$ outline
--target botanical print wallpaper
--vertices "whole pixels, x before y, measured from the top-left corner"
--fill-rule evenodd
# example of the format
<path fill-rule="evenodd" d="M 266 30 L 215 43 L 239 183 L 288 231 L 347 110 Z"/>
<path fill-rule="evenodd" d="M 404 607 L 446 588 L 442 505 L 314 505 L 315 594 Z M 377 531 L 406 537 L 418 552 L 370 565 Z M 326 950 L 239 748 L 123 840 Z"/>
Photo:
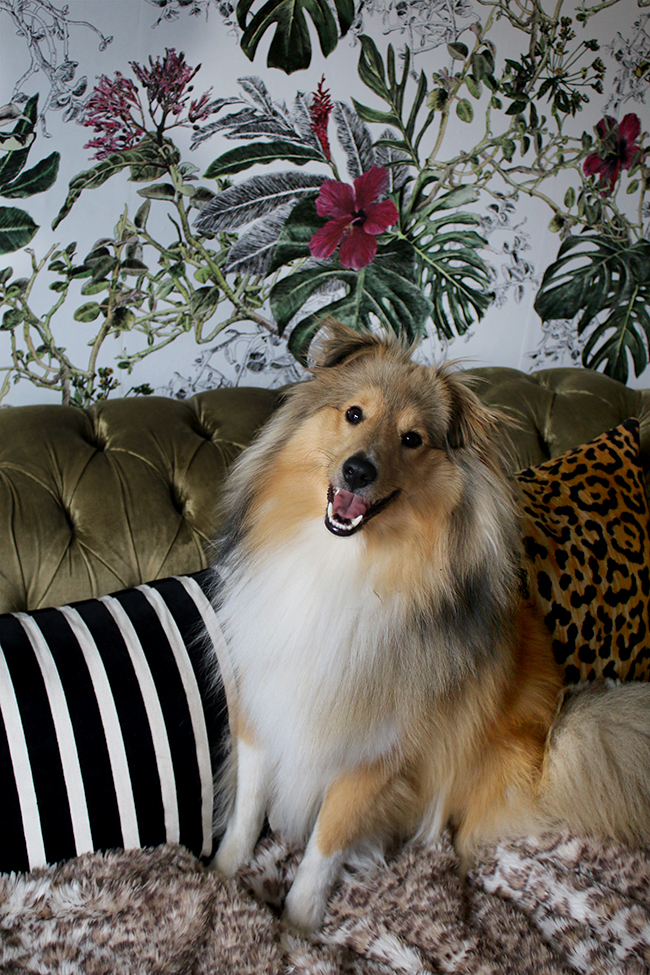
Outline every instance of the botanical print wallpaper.
<path fill-rule="evenodd" d="M 184 397 L 205 388 L 236 384 L 278 386 L 303 376 L 312 341 L 330 314 L 357 328 L 386 329 L 420 343 L 419 357 L 525 369 L 581 364 L 637 386 L 650 386 L 650 263 L 646 94 L 650 79 L 650 0 L 67 0 L 0 0 L 0 397 L 4 405 L 54 401 L 84 405 L 109 396 L 159 394 Z"/>

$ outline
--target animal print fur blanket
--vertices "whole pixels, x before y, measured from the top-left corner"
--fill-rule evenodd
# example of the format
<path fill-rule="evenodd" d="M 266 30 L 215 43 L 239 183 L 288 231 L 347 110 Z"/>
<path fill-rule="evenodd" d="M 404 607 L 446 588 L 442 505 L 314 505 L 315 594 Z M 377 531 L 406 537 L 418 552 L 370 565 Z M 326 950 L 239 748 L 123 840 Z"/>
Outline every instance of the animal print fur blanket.
<path fill-rule="evenodd" d="M 481 975 L 564 975 L 575 972 L 608 975 L 641 975 L 650 971 L 650 848 L 636 851 L 556 833 L 537 842 L 525 841 L 494 846 L 463 883 L 457 875 L 455 855 L 447 836 L 429 852 L 407 848 L 371 876 L 348 875 L 333 896 L 322 931 L 311 941 L 290 934 L 281 924 L 277 911 L 296 867 L 296 856 L 273 837 L 261 842 L 251 868 L 231 882 L 203 872 L 199 863 L 181 847 L 90 855 L 29 874 L 0 877 L 0 972 L 5 973 L 116 975 L 232 975 L 295 973 L 299 975 L 381 975 L 430 972 Z"/>

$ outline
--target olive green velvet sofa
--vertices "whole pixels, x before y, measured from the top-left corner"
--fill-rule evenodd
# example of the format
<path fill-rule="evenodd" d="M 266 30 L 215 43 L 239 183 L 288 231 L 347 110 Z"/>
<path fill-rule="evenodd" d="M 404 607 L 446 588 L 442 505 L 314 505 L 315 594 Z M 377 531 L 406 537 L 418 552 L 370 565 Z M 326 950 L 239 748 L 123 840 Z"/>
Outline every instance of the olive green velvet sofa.
<path fill-rule="evenodd" d="M 29 611 L 111 592 L 177 574 L 196 572 L 208 564 L 210 543 L 217 527 L 217 502 L 227 468 L 277 406 L 281 395 L 272 391 L 252 388 L 206 391 L 182 401 L 156 397 L 116 399 L 99 403 L 86 410 L 50 404 L 0 409 L 0 612 Z M 487 404 L 504 409 L 513 419 L 511 462 L 514 470 L 535 465 L 587 441 L 633 415 L 640 419 L 641 449 L 646 477 L 650 466 L 650 391 L 636 391 L 600 374 L 577 368 L 548 369 L 527 374 L 510 368 L 492 367 L 466 370 L 474 378 L 476 392 Z"/>

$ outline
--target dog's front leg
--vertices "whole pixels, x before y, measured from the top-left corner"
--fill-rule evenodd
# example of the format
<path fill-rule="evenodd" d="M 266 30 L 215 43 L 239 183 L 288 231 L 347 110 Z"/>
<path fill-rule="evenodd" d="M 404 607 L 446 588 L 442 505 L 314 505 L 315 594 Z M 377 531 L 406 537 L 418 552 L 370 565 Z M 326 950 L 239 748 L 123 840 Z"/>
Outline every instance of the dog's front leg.
<path fill-rule="evenodd" d="M 291 926 L 303 931 L 310 931 L 320 926 L 332 888 L 338 878 L 346 853 L 362 839 L 373 836 L 382 831 L 388 809 L 392 807 L 394 775 L 383 762 L 346 774 L 334 782 L 327 792 L 304 856 L 286 900 L 284 918 Z"/>
<path fill-rule="evenodd" d="M 240 738 L 236 742 L 237 754 L 237 777 L 234 808 L 225 833 L 213 862 L 213 866 L 227 877 L 233 876 L 239 868 L 251 858 L 263 826 L 268 800 L 268 770 L 266 764 L 264 750 Z"/>

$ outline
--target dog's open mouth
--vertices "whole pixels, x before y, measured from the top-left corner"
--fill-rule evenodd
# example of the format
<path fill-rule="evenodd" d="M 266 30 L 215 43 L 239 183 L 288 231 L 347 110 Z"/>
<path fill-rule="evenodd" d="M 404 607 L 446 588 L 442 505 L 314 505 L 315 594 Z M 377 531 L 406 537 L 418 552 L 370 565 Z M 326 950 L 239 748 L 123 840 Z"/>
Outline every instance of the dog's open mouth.
<path fill-rule="evenodd" d="M 328 492 L 328 501 L 325 519 L 325 524 L 329 531 L 336 535 L 347 536 L 356 532 L 372 517 L 382 510 L 398 496 L 399 490 L 394 491 L 386 497 L 374 502 L 348 491 L 330 486 Z"/>

